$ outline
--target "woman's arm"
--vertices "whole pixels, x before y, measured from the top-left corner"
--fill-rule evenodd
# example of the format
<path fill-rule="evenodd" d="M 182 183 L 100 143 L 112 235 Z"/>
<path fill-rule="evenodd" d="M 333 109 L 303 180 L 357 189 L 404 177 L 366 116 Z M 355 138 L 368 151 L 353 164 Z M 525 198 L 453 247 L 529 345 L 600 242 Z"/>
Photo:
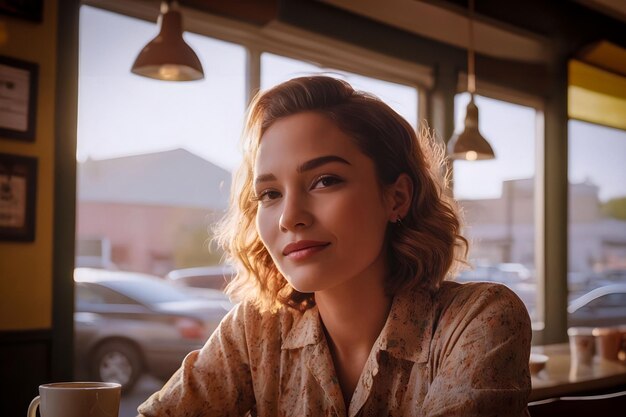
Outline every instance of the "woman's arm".
<path fill-rule="evenodd" d="M 433 379 L 423 405 L 425 416 L 528 416 L 526 408 L 531 386 L 528 364 L 531 336 L 530 320 L 525 306 L 513 292 L 503 285 L 485 284 L 469 284 L 473 286 L 459 292 L 467 292 L 457 297 L 443 314 L 433 339 L 431 362 Z"/>
<path fill-rule="evenodd" d="M 254 398 L 245 330 L 245 305 L 242 303 L 236 307 L 226 316 L 201 350 L 188 353 L 181 366 L 160 391 L 156 392 L 145 402 L 138 407 L 138 411 L 143 417 L 178 416 L 243 416 L 254 406 Z"/>

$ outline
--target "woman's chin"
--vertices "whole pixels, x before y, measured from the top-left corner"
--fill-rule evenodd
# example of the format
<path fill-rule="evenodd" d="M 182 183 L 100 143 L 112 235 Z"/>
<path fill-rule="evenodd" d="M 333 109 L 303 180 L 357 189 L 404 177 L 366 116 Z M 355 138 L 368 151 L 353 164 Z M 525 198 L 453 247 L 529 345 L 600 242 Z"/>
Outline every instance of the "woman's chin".
<path fill-rule="evenodd" d="M 299 277 L 287 276 L 286 278 L 292 287 L 299 292 L 304 293 L 311 293 L 322 290 L 328 286 L 324 286 L 322 282 L 320 282 L 319 277 Z"/>
<path fill-rule="evenodd" d="M 297 282 L 296 286 L 293 281 L 290 281 L 292 287 L 299 292 L 304 293 L 312 293 L 318 291 L 319 291 L 319 286 L 315 285 L 312 283 L 307 283 Z"/>

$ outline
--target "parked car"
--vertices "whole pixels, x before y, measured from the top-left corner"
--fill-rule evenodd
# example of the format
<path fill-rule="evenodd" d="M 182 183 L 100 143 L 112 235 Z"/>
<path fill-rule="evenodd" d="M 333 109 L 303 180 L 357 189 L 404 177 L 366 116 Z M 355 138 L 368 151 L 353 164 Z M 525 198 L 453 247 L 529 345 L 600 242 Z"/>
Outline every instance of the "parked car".
<path fill-rule="evenodd" d="M 534 273 L 521 263 L 497 263 L 495 264 L 478 264 L 471 268 L 461 271 L 457 279 L 464 282 L 469 281 L 489 281 L 498 282 L 506 284 L 515 284 L 525 282 L 534 282 Z"/>
<path fill-rule="evenodd" d="M 605 326 L 626 325 L 626 284 L 611 284 L 594 289 L 570 302 L 568 308 L 568 323 L 569 327 L 578 326 L 592 327 Z"/>
<path fill-rule="evenodd" d="M 94 380 L 120 383 L 124 392 L 130 391 L 141 375 L 147 373 L 161 379 L 168 379 L 180 365 L 185 355 L 192 350 L 200 348 L 232 306 L 226 298 L 210 300 L 193 297 L 159 277 L 123 271 L 111 271 L 87 268 L 77 268 L 74 273 L 76 294 L 75 301 L 75 348 L 78 369 Z"/>
<path fill-rule="evenodd" d="M 235 273 L 233 267 L 229 265 L 218 265 L 214 266 L 187 268 L 174 270 L 168 273 L 165 278 L 176 285 L 187 287 L 218 290 L 223 291 L 229 281 L 233 278 Z"/>

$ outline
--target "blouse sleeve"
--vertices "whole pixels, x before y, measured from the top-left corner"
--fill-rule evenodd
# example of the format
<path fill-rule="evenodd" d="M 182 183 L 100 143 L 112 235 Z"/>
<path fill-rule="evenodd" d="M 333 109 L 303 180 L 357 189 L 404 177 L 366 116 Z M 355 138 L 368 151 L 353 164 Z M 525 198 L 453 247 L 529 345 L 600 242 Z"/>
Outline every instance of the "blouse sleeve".
<path fill-rule="evenodd" d="M 527 404 L 531 383 L 528 365 L 531 336 L 530 320 L 525 306 L 513 292 L 503 285 L 485 284 L 473 284 L 469 295 L 465 294 L 456 298 L 442 315 L 433 339 L 431 362 L 433 378 L 423 405 L 425 416 L 528 416 Z"/>
<path fill-rule="evenodd" d="M 193 351 L 186 356 L 181 366 L 164 386 L 138 407 L 139 416 L 147 417 L 176 416 L 243 416 L 254 406 L 254 399 L 248 353 L 245 335 L 245 309 L 243 303 L 236 307 L 226 316 L 201 350 Z"/>

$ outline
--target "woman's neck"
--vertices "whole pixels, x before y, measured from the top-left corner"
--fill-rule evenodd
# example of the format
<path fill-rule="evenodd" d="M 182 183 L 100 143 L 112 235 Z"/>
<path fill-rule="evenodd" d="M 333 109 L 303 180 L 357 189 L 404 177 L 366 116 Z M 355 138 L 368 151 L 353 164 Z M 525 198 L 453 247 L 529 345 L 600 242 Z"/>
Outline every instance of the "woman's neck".
<path fill-rule="evenodd" d="M 385 295 L 384 286 L 384 275 L 371 273 L 369 277 L 360 277 L 339 287 L 315 293 L 315 299 L 323 325 L 339 383 L 341 388 L 346 409 L 348 408 L 355 389 L 368 357 L 374 344 L 385 324 L 391 305 L 391 298 Z"/>
<path fill-rule="evenodd" d="M 366 350 L 368 354 L 385 324 L 391 305 L 391 298 L 385 294 L 383 279 L 359 279 L 357 285 L 346 285 L 341 288 L 335 288 L 324 291 L 316 292 L 315 299 L 323 325 L 329 338 L 329 342 L 339 353 L 358 352 Z"/>

